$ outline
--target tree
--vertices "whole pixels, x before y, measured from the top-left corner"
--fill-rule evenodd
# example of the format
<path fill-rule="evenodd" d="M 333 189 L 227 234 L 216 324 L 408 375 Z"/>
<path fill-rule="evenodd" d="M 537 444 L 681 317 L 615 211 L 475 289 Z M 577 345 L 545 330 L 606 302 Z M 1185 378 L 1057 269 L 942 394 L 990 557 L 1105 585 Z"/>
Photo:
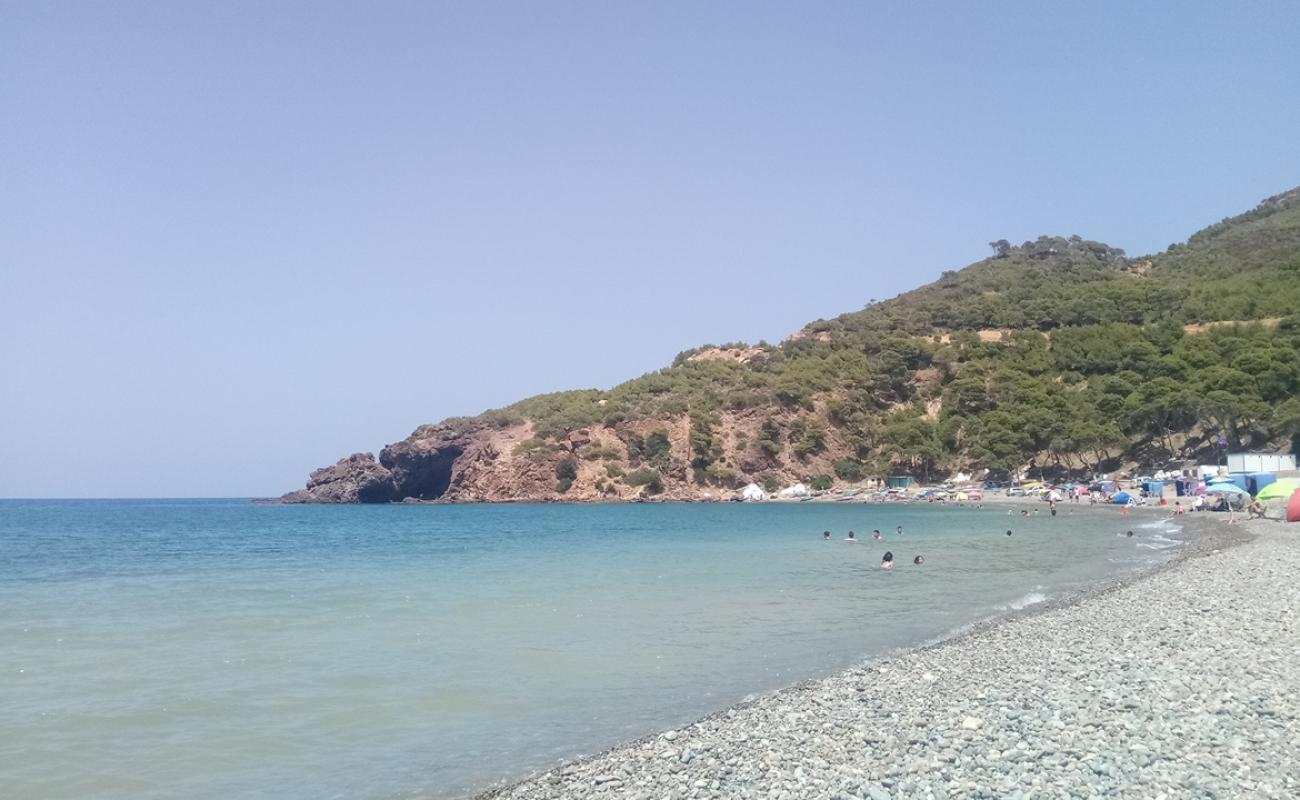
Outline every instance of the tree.
<path fill-rule="evenodd" d="M 770 461 L 776 461 L 783 449 L 781 441 L 781 427 L 774 419 L 769 417 L 763 422 L 756 440 L 756 446 L 760 454 Z"/>
<path fill-rule="evenodd" d="M 863 464 L 859 461 L 852 459 L 844 459 L 836 462 L 833 468 L 836 476 L 843 480 L 851 482 L 857 482 L 863 479 L 865 473 Z"/>
<path fill-rule="evenodd" d="M 892 464 L 913 474 L 921 480 L 929 480 L 944 454 L 935 422 L 916 416 L 905 416 L 887 423 L 884 428 L 883 437 L 890 454 Z"/>
<path fill-rule="evenodd" d="M 653 432 L 645 438 L 644 447 L 645 454 L 650 463 L 661 469 L 668 469 L 671 465 L 671 444 L 667 432 L 662 430 Z"/>

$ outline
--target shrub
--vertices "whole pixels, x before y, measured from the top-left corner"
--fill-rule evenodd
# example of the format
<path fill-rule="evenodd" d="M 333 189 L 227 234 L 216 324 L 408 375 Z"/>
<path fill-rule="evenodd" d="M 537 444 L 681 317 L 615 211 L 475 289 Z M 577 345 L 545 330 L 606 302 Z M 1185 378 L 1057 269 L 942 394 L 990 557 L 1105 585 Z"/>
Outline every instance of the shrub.
<path fill-rule="evenodd" d="M 583 448 L 582 457 L 586 460 L 592 461 L 597 460 L 620 460 L 624 455 L 623 451 L 613 446 L 597 446 L 593 447 Z"/>
<path fill-rule="evenodd" d="M 617 479 L 625 475 L 624 470 L 617 464 L 606 464 L 605 469 L 607 476 L 612 479 Z"/>
<path fill-rule="evenodd" d="M 734 485 L 739 475 L 737 470 L 721 462 L 712 462 L 705 470 L 707 478 L 720 485 L 728 486 Z"/>
<path fill-rule="evenodd" d="M 573 480 L 570 478 L 563 478 L 557 482 L 556 491 L 560 493 L 567 493 L 573 484 Z"/>
<path fill-rule="evenodd" d="M 481 418 L 487 425 L 497 429 L 504 429 L 519 424 L 523 422 L 523 417 L 516 412 L 510 411 L 503 409 L 497 409 L 485 412 Z"/>
<path fill-rule="evenodd" d="M 666 467 L 671 464 L 671 444 L 666 431 L 655 431 L 645 438 L 644 445 L 644 450 L 647 460 L 659 467 Z"/>
<path fill-rule="evenodd" d="M 823 452 L 826 448 L 826 430 L 818 423 L 814 422 L 807 425 L 802 435 L 795 445 L 794 449 L 797 456 L 802 459 L 810 455 Z"/>
<path fill-rule="evenodd" d="M 762 483 L 764 490 L 768 492 L 769 494 L 777 492 L 781 487 L 780 481 L 773 475 L 768 474 L 762 477 Z"/>
<path fill-rule="evenodd" d="M 537 461 L 543 460 L 551 454 L 557 448 L 542 438 L 538 437 L 534 437 L 518 443 L 513 451 L 515 455 L 525 456 L 532 460 Z"/>
<path fill-rule="evenodd" d="M 843 459 L 835 463 L 833 468 L 836 476 L 843 480 L 854 482 L 861 481 L 865 473 L 863 464 L 857 460 L 849 459 Z"/>
<path fill-rule="evenodd" d="M 623 482 L 628 485 L 634 487 L 646 485 L 653 481 L 661 480 L 661 475 L 657 470 L 649 468 L 643 468 L 626 473 L 624 477 Z"/>
<path fill-rule="evenodd" d="M 811 488 L 816 491 L 825 491 L 831 488 L 833 484 L 833 477 L 824 474 L 813 477 L 811 481 Z"/>
<path fill-rule="evenodd" d="M 756 443 L 758 451 L 765 457 L 772 460 L 779 456 L 783 448 L 780 440 L 781 436 L 781 427 L 774 419 L 768 418 L 761 426 Z"/>
<path fill-rule="evenodd" d="M 578 464 L 576 458 L 572 455 L 567 455 L 556 464 L 555 473 L 557 478 L 571 482 L 577 477 L 577 472 Z"/>

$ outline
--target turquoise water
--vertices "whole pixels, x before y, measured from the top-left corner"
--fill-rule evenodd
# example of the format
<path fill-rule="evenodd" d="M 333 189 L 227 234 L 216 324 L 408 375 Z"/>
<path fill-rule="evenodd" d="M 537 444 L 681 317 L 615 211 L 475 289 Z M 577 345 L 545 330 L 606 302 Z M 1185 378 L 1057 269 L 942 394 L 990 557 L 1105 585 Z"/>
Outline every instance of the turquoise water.
<path fill-rule="evenodd" d="M 1166 525 L 1083 513 L 1008 517 L 1007 510 L 843 504 L 531 506 L 258 506 L 242 500 L 133 501 L 0 501 L 0 786 L 13 798 L 372 798 L 460 796 L 658 729 L 678 725 L 747 697 L 950 633 L 969 623 L 1168 558 L 1176 543 Z M 886 548 L 899 560 L 892 573 L 877 568 Z M 884 544 L 868 540 L 877 526 L 887 532 Z M 844 543 L 850 527 L 868 542 Z"/>

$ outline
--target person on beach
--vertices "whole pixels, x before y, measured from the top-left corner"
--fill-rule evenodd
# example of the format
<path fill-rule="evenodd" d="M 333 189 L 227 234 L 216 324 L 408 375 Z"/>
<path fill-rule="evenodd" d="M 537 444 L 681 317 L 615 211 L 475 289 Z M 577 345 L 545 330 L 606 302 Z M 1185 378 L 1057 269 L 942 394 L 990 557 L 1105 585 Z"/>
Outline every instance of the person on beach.
<path fill-rule="evenodd" d="M 830 530 L 825 530 L 823 536 L 823 541 L 827 541 L 831 540 L 832 536 Z"/>
<path fill-rule="evenodd" d="M 856 542 L 856 535 L 854 531 L 849 531 L 847 541 L 852 542 Z"/>
<path fill-rule="evenodd" d="M 920 554 L 917 554 L 914 559 L 913 564 L 918 566 L 924 564 L 924 556 Z"/>
<path fill-rule="evenodd" d="M 880 567 L 883 569 L 889 570 L 893 568 L 893 552 L 887 551 L 884 556 Z"/>
<path fill-rule="evenodd" d="M 873 532 L 873 540 L 878 541 L 882 541 L 883 537 L 879 529 L 875 529 Z"/>

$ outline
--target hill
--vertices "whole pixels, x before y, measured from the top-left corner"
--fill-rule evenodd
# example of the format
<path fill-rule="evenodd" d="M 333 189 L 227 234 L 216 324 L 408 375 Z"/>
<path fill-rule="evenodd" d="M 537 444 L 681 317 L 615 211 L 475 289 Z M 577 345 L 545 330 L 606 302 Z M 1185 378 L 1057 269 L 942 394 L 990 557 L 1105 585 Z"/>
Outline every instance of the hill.
<path fill-rule="evenodd" d="M 1131 259 L 1122 250 L 1077 236 L 991 242 L 991 256 L 895 298 L 807 326 L 781 343 L 711 345 L 680 353 L 670 366 L 603 391 L 587 389 L 541 395 L 473 417 L 420 426 L 407 438 L 374 455 L 362 452 L 313 473 L 305 489 L 285 495 L 284 502 L 483 501 L 724 498 L 752 480 L 773 488 L 800 480 L 822 486 L 902 473 L 929 481 L 956 471 L 1074 476 L 1126 467 L 1144 469 L 1217 455 L 1221 436 L 1230 448 L 1286 446 L 1300 424 L 1300 188 L 1262 201 L 1254 210 L 1207 227 L 1157 255 Z"/>

